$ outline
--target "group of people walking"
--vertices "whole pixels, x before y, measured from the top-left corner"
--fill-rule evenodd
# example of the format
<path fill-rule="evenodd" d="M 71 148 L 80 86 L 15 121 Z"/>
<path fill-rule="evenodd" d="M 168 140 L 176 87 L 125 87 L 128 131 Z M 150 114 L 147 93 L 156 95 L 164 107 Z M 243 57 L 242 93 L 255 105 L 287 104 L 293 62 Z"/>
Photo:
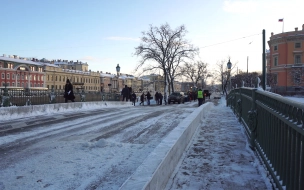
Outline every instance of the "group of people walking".
<path fill-rule="evenodd" d="M 122 101 L 126 100 L 127 102 L 130 98 L 130 100 L 135 107 L 136 100 L 137 101 L 138 101 L 137 97 L 134 91 L 133 92 L 131 88 L 126 85 L 125 86 L 121 91 Z M 66 104 L 70 99 L 73 103 L 75 98 L 73 91 L 73 86 L 70 81 L 71 80 L 67 79 L 65 87 L 65 89 L 64 96 Z M 188 92 L 189 101 L 194 100 L 194 102 L 197 96 L 198 102 L 198 106 L 202 105 L 205 101 L 205 96 L 202 90 L 203 89 L 199 89 L 196 94 L 192 92 Z M 154 98 L 153 97 L 148 90 L 146 94 L 143 92 L 140 97 L 140 104 L 138 105 L 144 105 L 145 99 L 147 100 L 147 105 L 150 105 L 150 100 Z M 157 105 L 162 105 L 162 101 L 164 98 L 165 106 L 167 103 L 167 96 L 165 92 L 164 97 L 161 92 L 156 92 L 155 95 L 155 100 Z M 209 98 L 210 100 L 210 96 L 209 94 Z"/>
<path fill-rule="evenodd" d="M 150 92 L 148 90 L 145 95 L 144 91 L 137 99 L 137 97 L 135 93 L 136 92 L 132 92 L 132 89 L 126 85 L 125 86 L 121 91 L 122 101 L 126 101 L 130 100 L 135 107 L 135 103 L 138 102 L 138 98 L 140 101 L 139 105 L 145 105 L 145 100 L 147 103 L 147 105 L 150 105 L 153 98 Z M 161 92 L 156 92 L 154 97 L 157 105 L 162 105 L 163 103 L 163 99 L 165 102 L 166 105 L 167 103 L 166 92 L 164 97 Z"/>

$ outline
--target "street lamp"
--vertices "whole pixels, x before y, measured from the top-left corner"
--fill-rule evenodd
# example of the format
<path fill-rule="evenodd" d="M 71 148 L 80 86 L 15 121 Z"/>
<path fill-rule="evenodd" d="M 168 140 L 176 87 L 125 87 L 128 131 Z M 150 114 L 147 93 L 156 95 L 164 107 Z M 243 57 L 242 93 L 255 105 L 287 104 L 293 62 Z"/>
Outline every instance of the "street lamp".
<path fill-rule="evenodd" d="M 232 63 L 230 62 L 230 58 L 227 64 L 227 66 L 229 74 L 228 77 L 229 75 L 229 89 L 231 92 L 231 71 Z"/>
<path fill-rule="evenodd" d="M 119 93 L 119 79 L 120 71 L 120 67 L 118 63 L 116 67 L 117 77 L 117 90 Z"/>

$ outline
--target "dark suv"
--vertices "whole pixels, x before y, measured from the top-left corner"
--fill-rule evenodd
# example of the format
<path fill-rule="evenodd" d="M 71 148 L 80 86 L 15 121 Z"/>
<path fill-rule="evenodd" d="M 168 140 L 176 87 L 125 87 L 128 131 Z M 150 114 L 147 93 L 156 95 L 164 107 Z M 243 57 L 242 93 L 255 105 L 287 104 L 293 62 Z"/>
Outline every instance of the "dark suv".
<path fill-rule="evenodd" d="M 177 104 L 184 103 L 184 97 L 181 93 L 177 92 L 174 92 L 170 94 L 168 98 L 168 103 L 169 105 L 172 101 L 174 103 L 177 102 L 179 103 Z"/>

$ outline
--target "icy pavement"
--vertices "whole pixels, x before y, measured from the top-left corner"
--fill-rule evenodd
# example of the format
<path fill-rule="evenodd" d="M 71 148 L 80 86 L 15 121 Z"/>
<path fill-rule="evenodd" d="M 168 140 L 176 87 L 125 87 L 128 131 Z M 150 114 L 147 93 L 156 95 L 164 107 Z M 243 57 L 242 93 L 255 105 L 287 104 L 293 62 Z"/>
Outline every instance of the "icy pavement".
<path fill-rule="evenodd" d="M 167 185 L 166 189 L 193 189 L 208 190 L 231 189 L 235 190 L 256 189 L 260 190 L 263 189 L 272 189 L 270 181 L 264 168 L 254 153 L 249 147 L 244 131 L 243 127 L 237 120 L 231 109 L 226 106 L 224 98 L 222 98 L 219 105 L 215 106 L 211 109 L 202 125 L 198 128 L 179 163 L 171 177 Z"/>

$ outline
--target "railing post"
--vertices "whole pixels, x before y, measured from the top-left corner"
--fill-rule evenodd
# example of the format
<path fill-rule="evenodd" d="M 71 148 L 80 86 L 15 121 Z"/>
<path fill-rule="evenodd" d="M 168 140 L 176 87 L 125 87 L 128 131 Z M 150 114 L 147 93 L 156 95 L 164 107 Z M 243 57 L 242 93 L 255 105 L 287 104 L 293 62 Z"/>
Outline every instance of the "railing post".
<path fill-rule="evenodd" d="M 10 102 L 10 98 L 7 87 L 7 83 L 5 83 L 5 86 L 3 95 L 1 99 L 2 99 L 1 106 L 5 107 L 9 107 L 11 103 Z"/>
<path fill-rule="evenodd" d="M 82 91 L 80 94 L 80 100 L 81 102 L 85 102 L 85 98 L 86 96 L 83 88 Z"/>
<path fill-rule="evenodd" d="M 250 131 L 250 146 L 253 150 L 255 148 L 254 144 L 255 138 L 256 140 L 257 121 L 257 117 L 256 102 L 255 104 L 256 98 L 256 89 L 252 90 L 252 100 L 251 109 L 252 110 L 248 111 L 248 124 Z"/>
<path fill-rule="evenodd" d="M 53 86 L 52 89 L 49 95 L 50 101 L 48 102 L 52 103 L 56 103 L 56 94 Z"/>

